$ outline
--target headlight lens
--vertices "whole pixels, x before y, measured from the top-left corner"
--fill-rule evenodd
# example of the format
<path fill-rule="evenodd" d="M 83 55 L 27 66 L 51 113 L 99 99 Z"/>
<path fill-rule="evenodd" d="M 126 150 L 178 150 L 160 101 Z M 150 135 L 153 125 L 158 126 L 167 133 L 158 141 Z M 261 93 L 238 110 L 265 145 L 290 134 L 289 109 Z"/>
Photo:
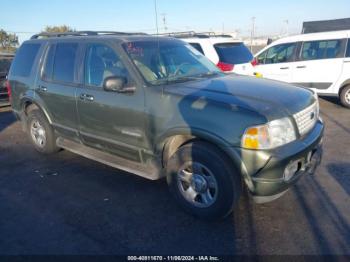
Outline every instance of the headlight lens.
<path fill-rule="evenodd" d="M 242 147 L 249 149 L 270 149 L 278 147 L 291 142 L 295 140 L 296 136 L 294 127 L 290 119 L 288 117 L 272 121 L 264 125 L 256 126 L 251 127 L 246 130 L 242 138 Z"/>

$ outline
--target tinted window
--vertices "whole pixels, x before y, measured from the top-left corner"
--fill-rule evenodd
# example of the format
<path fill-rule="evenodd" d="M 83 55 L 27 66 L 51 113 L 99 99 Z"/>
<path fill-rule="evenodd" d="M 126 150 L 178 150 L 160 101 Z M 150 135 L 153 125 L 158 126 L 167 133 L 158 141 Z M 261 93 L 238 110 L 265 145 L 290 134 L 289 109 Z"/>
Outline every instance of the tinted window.
<path fill-rule="evenodd" d="M 56 45 L 56 47 L 53 71 L 53 80 L 57 81 L 68 82 L 74 82 L 74 67 L 78 46 L 78 44 L 74 43 L 60 43 Z"/>
<path fill-rule="evenodd" d="M 346 57 L 350 57 L 350 39 L 348 39 L 347 48 Z"/>
<path fill-rule="evenodd" d="M 257 56 L 256 60 L 257 59 L 258 64 L 264 64 L 265 63 L 265 59 L 266 57 L 267 51 L 265 51 L 262 53 L 258 56 Z"/>
<path fill-rule="evenodd" d="M 52 78 L 53 69 L 54 61 L 55 49 L 55 45 L 50 45 L 49 49 L 47 53 L 44 69 L 42 77 L 45 80 L 51 80 Z"/>
<path fill-rule="evenodd" d="M 265 64 L 269 64 L 282 63 L 289 62 L 293 61 L 293 57 L 296 46 L 296 43 L 290 43 L 286 44 L 283 44 L 274 46 L 269 49 L 268 49 L 265 60 Z"/>
<path fill-rule="evenodd" d="M 204 52 L 200 44 L 198 43 L 188 43 L 198 51 L 203 54 L 204 54 Z"/>
<path fill-rule="evenodd" d="M 336 58 L 340 56 L 342 52 L 341 53 L 342 45 L 342 41 L 340 40 L 325 40 L 323 41 L 316 41 L 304 42 L 301 54 L 301 59 L 304 60 L 328 59 L 332 58 Z"/>
<path fill-rule="evenodd" d="M 218 54 L 220 62 L 222 62 L 232 64 L 237 64 L 248 63 L 252 61 L 253 60 L 253 56 L 247 47 L 242 43 L 221 43 L 219 44 L 215 44 L 214 47 L 216 50 Z"/>
<path fill-rule="evenodd" d="M 109 47 L 105 45 L 98 44 L 94 44 L 89 46 L 86 53 L 85 68 L 85 82 L 87 85 L 94 86 L 102 87 L 104 80 L 108 77 L 115 76 L 120 77 L 124 77 L 130 83 L 130 77 L 127 70 L 122 62 L 119 57 L 114 50 Z"/>
<path fill-rule="evenodd" d="M 14 76 L 18 76 L 27 77 L 30 75 L 34 61 L 39 50 L 40 46 L 40 44 L 23 44 L 17 52 L 13 63 L 12 72 Z"/>

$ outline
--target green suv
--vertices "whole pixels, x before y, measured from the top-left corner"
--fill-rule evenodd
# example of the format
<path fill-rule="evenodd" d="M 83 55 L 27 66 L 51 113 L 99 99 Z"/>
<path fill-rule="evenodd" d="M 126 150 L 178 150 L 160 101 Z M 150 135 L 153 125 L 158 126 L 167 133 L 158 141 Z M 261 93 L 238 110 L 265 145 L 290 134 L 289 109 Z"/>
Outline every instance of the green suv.
<path fill-rule="evenodd" d="M 171 193 L 182 207 L 195 216 L 206 219 L 220 218 L 230 214 L 242 191 L 245 186 L 256 201 L 262 203 L 278 198 L 304 174 L 312 174 L 321 161 L 324 126 L 319 116 L 319 105 L 317 95 L 306 89 L 277 82 L 223 73 L 205 57 L 188 44 L 178 39 L 151 36 L 140 33 L 100 32 L 80 32 L 56 34 L 40 34 L 23 43 L 17 53 L 10 70 L 8 87 L 11 91 L 11 102 L 15 115 L 19 118 L 33 145 L 39 152 L 47 154 L 65 149 L 122 170 L 153 180 L 166 177 Z"/>

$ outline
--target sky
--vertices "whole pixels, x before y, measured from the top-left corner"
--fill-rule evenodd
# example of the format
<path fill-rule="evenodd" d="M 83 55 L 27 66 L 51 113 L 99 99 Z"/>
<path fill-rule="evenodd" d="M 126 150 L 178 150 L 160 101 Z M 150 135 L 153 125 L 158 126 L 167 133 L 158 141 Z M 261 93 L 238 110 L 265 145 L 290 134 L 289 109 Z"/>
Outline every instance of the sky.
<path fill-rule="evenodd" d="M 191 30 L 204 31 L 232 32 L 238 30 L 241 36 L 249 36 L 252 26 L 252 17 L 255 17 L 256 36 L 272 36 L 288 32 L 294 34 L 301 32 L 303 21 L 307 21 L 350 17 L 350 0 L 335 0 L 331 1 L 319 0 L 308 0 L 278 1 L 266 0 L 262 1 L 254 0 L 244 1 L 224 0 L 131 0 L 62 0 L 58 1 L 52 0 L 0 0 L 1 11 L 0 20 L 0 29 L 17 33 L 21 42 L 27 39 L 32 35 L 43 30 L 46 26 L 61 25 L 65 24 L 77 30 L 133 31 L 140 31 L 148 33 L 156 33 L 155 1 L 157 4 L 159 31 L 164 32 L 163 18 L 162 14 L 166 14 L 166 21 L 167 31 L 187 31 Z"/>

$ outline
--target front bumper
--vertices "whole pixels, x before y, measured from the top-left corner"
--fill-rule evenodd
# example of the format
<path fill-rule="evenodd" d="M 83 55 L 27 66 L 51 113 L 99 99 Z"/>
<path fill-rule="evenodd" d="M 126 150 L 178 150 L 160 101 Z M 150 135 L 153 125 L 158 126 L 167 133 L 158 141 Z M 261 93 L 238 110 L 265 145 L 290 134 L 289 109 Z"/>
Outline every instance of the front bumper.
<path fill-rule="evenodd" d="M 323 150 L 322 147 L 322 141 L 324 126 L 322 122 L 318 121 L 313 129 L 306 136 L 286 145 L 273 150 L 263 151 L 257 151 L 240 149 L 240 153 L 242 164 L 245 168 L 241 168 L 242 174 L 255 201 L 260 203 L 272 201 L 282 195 L 302 176 L 306 174 L 313 174 L 321 162 Z M 298 167 L 289 178 L 285 176 L 286 167 L 296 163 Z"/>

